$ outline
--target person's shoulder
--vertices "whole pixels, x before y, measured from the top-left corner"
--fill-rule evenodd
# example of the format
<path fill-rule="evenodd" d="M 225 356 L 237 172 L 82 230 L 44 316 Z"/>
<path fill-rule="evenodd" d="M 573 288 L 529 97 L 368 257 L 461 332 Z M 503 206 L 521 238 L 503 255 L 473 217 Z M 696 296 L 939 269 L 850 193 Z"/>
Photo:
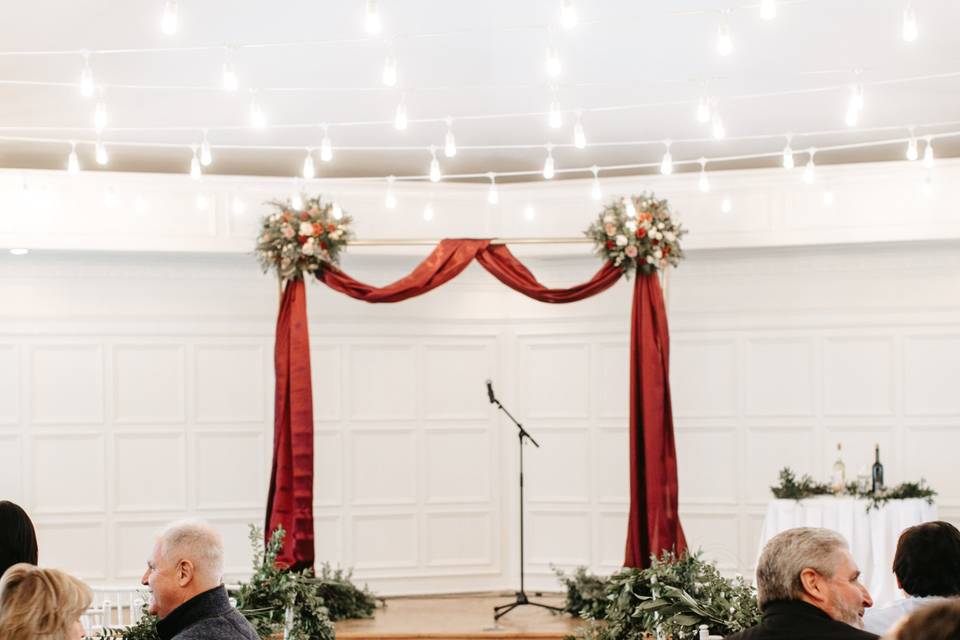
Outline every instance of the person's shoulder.
<path fill-rule="evenodd" d="M 174 637 L 174 640 L 259 640 L 259 637 L 250 622 L 236 609 L 231 609 L 223 614 L 203 619 L 190 626 Z"/>

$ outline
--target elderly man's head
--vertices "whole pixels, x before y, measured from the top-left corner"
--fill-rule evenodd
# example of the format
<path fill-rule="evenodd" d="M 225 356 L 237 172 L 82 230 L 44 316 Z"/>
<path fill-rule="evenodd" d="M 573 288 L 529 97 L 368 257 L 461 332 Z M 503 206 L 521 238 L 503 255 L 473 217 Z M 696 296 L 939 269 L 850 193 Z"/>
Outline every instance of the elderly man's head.
<path fill-rule="evenodd" d="M 147 562 L 147 568 L 141 580 L 142 584 L 149 587 L 152 595 L 149 611 L 162 619 L 179 606 L 196 595 L 213 588 L 221 583 L 223 571 L 223 546 L 221 536 L 210 526 L 200 521 L 186 520 L 170 524 L 159 537 Z"/>
<path fill-rule="evenodd" d="M 765 547 L 758 563 L 756 577 L 759 603 L 762 609 L 770 602 L 782 600 L 800 600 L 818 607 L 834 619 L 861 628 L 864 609 L 873 605 L 868 591 L 859 581 L 860 574 L 844 538 L 836 532 L 818 528 L 795 528 L 783 532 L 772 538 Z"/>

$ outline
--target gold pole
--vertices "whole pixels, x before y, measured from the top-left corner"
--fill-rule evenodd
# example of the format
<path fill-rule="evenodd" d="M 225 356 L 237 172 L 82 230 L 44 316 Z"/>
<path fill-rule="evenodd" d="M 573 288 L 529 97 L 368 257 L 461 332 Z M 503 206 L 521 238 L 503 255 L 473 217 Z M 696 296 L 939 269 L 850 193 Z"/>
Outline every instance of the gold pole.
<path fill-rule="evenodd" d="M 594 242 L 591 238 L 567 237 L 557 238 L 497 238 L 491 239 L 491 244 L 497 245 L 512 244 L 542 245 L 551 244 L 586 244 Z M 348 246 L 372 247 L 383 246 L 407 246 L 436 245 L 441 241 L 435 239 L 422 239 L 412 238 L 410 239 L 353 240 L 347 242 Z"/>

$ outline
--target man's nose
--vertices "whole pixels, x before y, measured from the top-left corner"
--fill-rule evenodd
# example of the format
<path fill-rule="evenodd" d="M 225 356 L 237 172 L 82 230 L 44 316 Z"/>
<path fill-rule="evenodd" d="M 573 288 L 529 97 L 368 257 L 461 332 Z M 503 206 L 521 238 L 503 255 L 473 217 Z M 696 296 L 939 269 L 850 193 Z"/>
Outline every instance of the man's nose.
<path fill-rule="evenodd" d="M 871 597 L 867 588 L 862 586 L 863 596 L 863 603 L 866 608 L 873 607 L 873 601 Z"/>

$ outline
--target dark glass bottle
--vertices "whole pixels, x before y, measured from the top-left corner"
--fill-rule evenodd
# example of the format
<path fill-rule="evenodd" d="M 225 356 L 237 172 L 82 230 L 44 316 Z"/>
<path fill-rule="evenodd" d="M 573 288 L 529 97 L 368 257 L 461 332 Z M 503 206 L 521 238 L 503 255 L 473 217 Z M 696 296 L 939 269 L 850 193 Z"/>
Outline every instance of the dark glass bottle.
<path fill-rule="evenodd" d="M 872 467 L 872 492 L 875 493 L 884 489 L 883 472 L 883 466 L 880 462 L 879 455 L 879 444 L 877 444 L 875 448 L 875 461 Z"/>

